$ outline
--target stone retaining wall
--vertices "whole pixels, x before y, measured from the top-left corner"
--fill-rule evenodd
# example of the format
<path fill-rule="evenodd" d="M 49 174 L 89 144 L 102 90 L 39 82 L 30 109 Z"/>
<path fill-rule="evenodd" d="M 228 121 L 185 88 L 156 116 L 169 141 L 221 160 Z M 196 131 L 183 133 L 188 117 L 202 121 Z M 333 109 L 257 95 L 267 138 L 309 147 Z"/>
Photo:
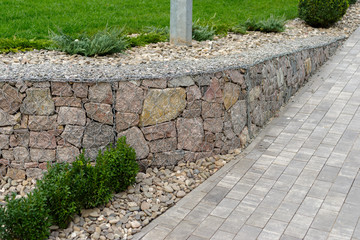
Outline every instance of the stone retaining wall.
<path fill-rule="evenodd" d="M 1 151 L 0 168 L 2 175 L 7 174 L 13 178 L 37 177 L 46 166 L 46 162 L 72 162 L 84 147 L 88 156 L 94 158 L 99 150 L 112 143 L 120 136 L 125 135 L 129 144 L 135 148 L 138 160 L 144 167 L 158 165 L 174 165 L 181 160 L 190 161 L 215 154 L 226 153 L 230 150 L 246 146 L 251 138 L 307 80 L 309 76 L 335 52 L 341 41 L 336 41 L 328 45 L 305 50 L 260 62 L 248 67 L 203 74 L 161 79 L 148 79 L 132 81 L 90 82 L 58 82 L 44 81 L 0 82 L 0 147 Z"/>

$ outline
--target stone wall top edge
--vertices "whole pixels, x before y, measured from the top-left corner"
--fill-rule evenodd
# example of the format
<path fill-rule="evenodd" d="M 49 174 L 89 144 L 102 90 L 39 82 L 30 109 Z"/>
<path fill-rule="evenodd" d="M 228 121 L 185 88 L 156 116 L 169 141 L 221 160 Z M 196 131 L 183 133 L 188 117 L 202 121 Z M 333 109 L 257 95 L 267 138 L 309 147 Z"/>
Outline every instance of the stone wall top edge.
<path fill-rule="evenodd" d="M 240 54 L 201 60 L 194 61 L 186 60 L 188 61 L 180 60 L 169 62 L 158 62 L 147 64 L 125 66 L 121 68 L 110 66 L 94 66 L 90 69 L 79 66 L 74 73 L 68 70 L 66 65 L 58 65 L 46 64 L 36 65 L 32 64 L 24 65 L 10 65 L 0 64 L 0 81 L 11 82 L 29 81 L 34 82 L 43 81 L 60 82 L 112 82 L 157 79 L 166 79 L 170 80 L 179 77 L 207 74 L 211 74 L 228 70 L 241 69 L 248 69 L 253 66 L 270 60 L 304 51 L 324 47 L 336 43 L 341 43 L 347 39 L 344 35 L 340 37 L 315 37 L 278 44 L 273 48 L 271 52 L 262 49 L 245 52 Z"/>

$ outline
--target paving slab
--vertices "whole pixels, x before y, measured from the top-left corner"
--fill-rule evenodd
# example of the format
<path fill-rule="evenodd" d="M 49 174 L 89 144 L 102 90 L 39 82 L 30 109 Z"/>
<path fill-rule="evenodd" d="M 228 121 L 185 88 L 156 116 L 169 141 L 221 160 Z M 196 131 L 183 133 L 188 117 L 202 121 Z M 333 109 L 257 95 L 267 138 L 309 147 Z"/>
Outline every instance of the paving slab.
<path fill-rule="evenodd" d="M 285 240 L 304 239 L 360 239 L 360 156 L 360 29 L 358 29 L 337 52 L 310 80 L 271 123 L 256 137 L 251 145 L 241 154 L 181 200 L 176 205 L 136 234 L 133 239 L 170 240 L 200 240 L 217 239 L 228 240 L 277 239 Z"/>

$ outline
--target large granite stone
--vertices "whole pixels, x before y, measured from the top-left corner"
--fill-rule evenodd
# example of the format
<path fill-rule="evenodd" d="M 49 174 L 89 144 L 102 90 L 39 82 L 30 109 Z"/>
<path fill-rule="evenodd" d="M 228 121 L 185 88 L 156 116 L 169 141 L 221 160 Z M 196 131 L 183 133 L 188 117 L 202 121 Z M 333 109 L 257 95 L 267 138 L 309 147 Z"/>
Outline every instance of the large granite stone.
<path fill-rule="evenodd" d="M 236 102 L 232 108 L 230 110 L 231 116 L 231 120 L 233 127 L 234 133 L 238 135 L 240 135 L 241 132 L 245 126 L 247 122 L 247 111 L 245 99 L 240 101 Z"/>
<path fill-rule="evenodd" d="M 9 148 L 9 144 L 10 140 L 9 139 L 9 135 L 0 134 L 0 149 L 7 149 Z"/>
<path fill-rule="evenodd" d="M 30 160 L 30 155 L 28 149 L 24 147 L 15 147 L 13 150 L 14 160 L 18 162 L 29 162 Z"/>
<path fill-rule="evenodd" d="M 20 107 L 21 104 L 24 97 L 24 94 L 19 93 L 17 89 L 9 85 L 10 84 L 5 84 L 0 91 L 0 109 L 8 113 L 9 114 L 13 114 L 17 112 Z"/>
<path fill-rule="evenodd" d="M 73 94 L 72 89 L 70 84 L 66 82 L 51 82 L 51 89 L 52 95 L 56 96 L 67 97 L 72 96 Z"/>
<path fill-rule="evenodd" d="M 57 126 L 57 115 L 47 116 L 42 116 L 30 115 L 28 121 L 28 128 L 31 130 L 36 131 L 55 130 Z"/>
<path fill-rule="evenodd" d="M 209 118 L 204 120 L 204 130 L 209 131 L 215 133 L 217 133 L 222 132 L 223 128 L 223 119 L 221 118 Z"/>
<path fill-rule="evenodd" d="M 151 141 L 149 142 L 150 152 L 154 153 L 161 152 L 165 152 L 173 150 L 176 150 L 177 146 L 177 139 L 175 138 L 164 138 L 166 139 L 162 139 Z"/>
<path fill-rule="evenodd" d="M 89 88 L 87 83 L 74 83 L 72 87 L 73 91 L 75 96 L 81 98 L 86 98 L 88 94 L 88 88 Z"/>
<path fill-rule="evenodd" d="M 189 102 L 193 102 L 193 101 L 201 99 L 201 92 L 198 86 L 195 85 L 193 86 L 188 87 L 186 91 L 187 93 L 187 101 Z"/>
<path fill-rule="evenodd" d="M 223 105 L 219 103 L 214 102 L 210 102 L 202 101 L 202 103 L 201 114 L 204 119 L 207 118 L 212 118 L 221 117 L 224 113 Z"/>
<path fill-rule="evenodd" d="M 48 149 L 55 149 L 56 147 L 56 142 L 55 135 L 51 132 L 44 131 L 40 132 L 36 132 L 32 131 L 30 133 L 30 139 L 29 146 L 33 148 Z"/>
<path fill-rule="evenodd" d="M 29 145 L 30 133 L 28 130 L 29 129 L 16 129 L 18 130 L 14 130 L 13 135 L 10 135 L 10 143 L 9 143 L 11 147 L 21 146 L 26 147 L 30 146 Z"/>
<path fill-rule="evenodd" d="M 95 148 L 99 148 L 107 145 L 114 142 L 114 134 L 113 129 L 111 126 L 95 122 L 91 122 L 86 126 L 85 130 L 82 145 L 85 149 Z"/>
<path fill-rule="evenodd" d="M 223 100 L 224 102 L 225 109 L 227 110 L 233 106 L 239 98 L 240 94 L 240 86 L 236 84 L 230 83 L 225 83 Z"/>
<path fill-rule="evenodd" d="M 24 180 L 26 176 L 26 172 L 23 170 L 19 169 L 9 168 L 7 171 L 7 176 L 12 179 L 15 180 Z"/>
<path fill-rule="evenodd" d="M 79 125 L 84 126 L 86 123 L 86 117 L 85 112 L 83 109 L 71 107 L 60 107 L 58 115 L 58 120 L 57 120 L 59 125 L 65 125 L 69 124 L 74 125 Z"/>
<path fill-rule="evenodd" d="M 87 103 L 83 106 L 85 107 L 87 116 L 92 119 L 101 123 L 109 124 L 109 125 L 113 124 L 113 116 L 112 109 L 111 105 L 107 104 L 95 103 Z"/>
<path fill-rule="evenodd" d="M 211 82 L 210 86 L 205 93 L 203 97 L 204 100 L 208 102 L 218 102 L 220 98 L 221 100 L 223 97 L 223 93 L 221 87 L 220 82 L 217 78 L 213 78 Z"/>
<path fill-rule="evenodd" d="M 173 166 L 177 165 L 178 162 L 184 159 L 185 155 L 185 151 L 181 150 L 176 150 L 174 151 L 158 153 L 155 154 L 151 165 L 154 166 Z"/>
<path fill-rule="evenodd" d="M 182 88 L 170 88 L 162 90 L 150 89 L 145 99 L 144 104 L 143 110 L 140 119 L 140 126 L 145 126 L 154 125 L 159 123 L 166 122 L 175 118 L 185 109 L 186 105 L 186 91 Z"/>
<path fill-rule="evenodd" d="M 30 148 L 30 160 L 34 162 L 51 162 L 55 161 L 55 150 L 46 149 L 42 149 Z"/>
<path fill-rule="evenodd" d="M 194 81 L 191 76 L 180 76 L 182 77 L 177 77 L 170 80 L 169 79 L 168 86 L 169 87 L 185 87 L 189 86 L 194 85 Z"/>
<path fill-rule="evenodd" d="M 89 87 L 89 100 L 92 102 L 102 103 L 111 104 L 113 103 L 113 98 L 111 84 L 109 83 L 97 83 L 94 85 Z"/>
<path fill-rule="evenodd" d="M 168 122 L 159 124 L 153 126 L 145 127 L 141 129 L 146 139 L 150 141 L 153 140 L 165 138 L 169 138 L 176 137 L 176 133 L 175 122 Z"/>
<path fill-rule="evenodd" d="M 144 94 L 142 89 L 133 83 L 129 82 L 119 82 L 119 87 L 116 93 L 116 100 L 115 109 L 120 112 L 127 113 L 135 113 L 140 114 L 142 109 L 143 100 L 143 96 Z"/>
<path fill-rule="evenodd" d="M 147 143 L 142 133 L 139 128 L 135 127 L 131 128 L 118 134 L 118 137 L 125 136 L 127 144 L 128 144 L 132 147 L 133 147 L 136 153 L 136 159 L 142 159 L 146 158 L 149 154 L 149 148 Z"/>
<path fill-rule="evenodd" d="M 54 113 L 55 107 L 54 102 L 51 97 L 50 90 L 51 89 L 45 88 L 46 89 L 36 88 L 31 88 L 26 91 L 26 96 L 20 108 L 20 110 L 23 114 L 36 115 L 50 115 Z"/>
<path fill-rule="evenodd" d="M 84 133 L 85 127 L 82 126 L 66 125 L 64 130 L 62 134 L 61 135 L 62 139 L 64 139 L 65 143 L 69 143 L 75 146 L 80 148 L 81 146 L 81 141 Z"/>
<path fill-rule="evenodd" d="M 139 122 L 139 114 L 131 113 L 125 113 L 117 112 L 116 115 L 116 131 L 119 132 L 120 132 L 133 126 L 136 126 Z"/>
<path fill-rule="evenodd" d="M 72 107 L 76 107 L 81 108 L 82 105 L 81 100 L 80 98 L 70 97 L 54 97 L 55 106 L 57 107 L 62 106 Z"/>
<path fill-rule="evenodd" d="M 17 122 L 15 116 L 13 115 L 8 114 L 8 113 L 1 109 L 0 110 L 0 125 L 1 127 L 6 126 L 11 126 L 16 125 Z"/>
<path fill-rule="evenodd" d="M 201 145 L 203 141 L 204 136 L 203 123 L 201 118 L 178 118 L 177 121 L 176 125 L 178 133 L 178 149 L 188 150 L 193 151 L 197 151 Z"/>
<path fill-rule="evenodd" d="M 80 152 L 78 148 L 71 146 L 58 146 L 56 150 L 56 156 L 57 162 L 66 162 L 71 163 L 75 161 L 77 156 L 81 153 Z"/>

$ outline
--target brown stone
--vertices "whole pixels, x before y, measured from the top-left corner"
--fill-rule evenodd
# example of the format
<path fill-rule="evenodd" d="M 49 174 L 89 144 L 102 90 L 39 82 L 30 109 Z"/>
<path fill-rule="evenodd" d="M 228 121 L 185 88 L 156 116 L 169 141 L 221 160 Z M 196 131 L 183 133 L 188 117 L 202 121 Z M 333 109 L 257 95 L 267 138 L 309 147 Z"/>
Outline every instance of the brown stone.
<path fill-rule="evenodd" d="M 51 97 L 50 93 L 50 89 L 46 88 L 47 89 L 35 88 L 31 88 L 26 90 L 26 98 L 24 99 L 20 108 L 21 113 L 31 115 L 50 115 L 54 113 L 55 107 L 54 102 Z"/>
<path fill-rule="evenodd" d="M 185 109 L 186 105 L 186 91 L 182 88 L 167 88 L 169 89 L 160 90 L 150 89 L 145 99 L 144 104 L 143 110 L 140 119 L 140 126 L 146 126 L 153 125 L 168 121 L 176 118 Z"/>
<path fill-rule="evenodd" d="M 193 151 L 197 151 L 200 145 L 203 141 L 204 136 L 203 123 L 201 118 L 179 118 L 177 121 L 176 125 L 178 133 L 178 149 L 181 149 Z"/>
<path fill-rule="evenodd" d="M 43 170 L 38 168 L 29 168 L 27 169 L 26 170 L 26 174 L 28 178 L 37 179 L 41 179 L 43 176 Z"/>
<path fill-rule="evenodd" d="M 9 144 L 10 142 L 9 135 L 0 134 L 0 149 L 9 149 Z"/>
<path fill-rule="evenodd" d="M 183 111 L 182 116 L 182 117 L 187 118 L 191 118 L 200 117 L 201 115 L 201 100 L 196 100 L 192 102 L 188 102 L 185 110 Z"/>
<path fill-rule="evenodd" d="M 85 112 L 83 109 L 71 107 L 60 107 L 58 115 L 58 120 L 57 120 L 59 125 L 65 125 L 67 124 L 84 126 L 86 123 L 86 119 Z"/>
<path fill-rule="evenodd" d="M 19 130 L 15 130 L 13 135 L 10 136 L 10 143 L 9 143 L 11 147 L 21 146 L 26 147 L 30 146 L 29 145 L 30 132 L 26 129 L 17 129 Z"/>
<path fill-rule="evenodd" d="M 133 147 L 136 153 L 136 158 L 138 159 L 142 159 L 146 158 L 149 154 L 149 148 L 147 143 L 141 131 L 137 127 L 133 127 L 131 128 L 118 134 L 118 137 L 125 136 L 127 144 L 128 144 L 132 147 Z"/>
<path fill-rule="evenodd" d="M 13 87 L 8 84 L 5 84 L 0 91 L 0 109 L 8 113 L 8 114 L 12 114 L 16 113 L 19 109 L 21 104 L 24 97 L 24 94 L 19 93 L 17 89 Z"/>
<path fill-rule="evenodd" d="M 25 174 L 26 174 L 24 170 L 12 168 L 9 168 L 7 171 L 7 176 L 12 179 L 15 180 L 20 180 L 20 179 L 24 180 L 26 176 Z"/>
<path fill-rule="evenodd" d="M 116 131 L 119 132 L 129 128 L 133 126 L 136 126 L 139 122 L 139 114 L 133 113 L 125 113 L 117 112 L 116 115 Z"/>
<path fill-rule="evenodd" d="M 142 109 L 144 94 L 142 89 L 134 84 L 135 83 L 127 82 L 119 82 L 119 87 L 116 93 L 116 100 L 115 109 L 120 112 L 127 113 L 135 113 L 140 114 Z"/>
<path fill-rule="evenodd" d="M 30 157 L 28 149 L 24 147 L 17 147 L 13 148 L 13 150 L 14 160 L 18 162 L 28 162 L 30 161 Z"/>
<path fill-rule="evenodd" d="M 179 76 L 181 77 L 176 77 L 168 81 L 168 87 L 187 87 L 193 85 L 194 85 L 194 81 L 191 76 Z"/>
<path fill-rule="evenodd" d="M 113 99 L 112 90 L 110 83 L 97 83 L 94 85 L 89 87 L 89 100 L 92 102 L 102 103 L 111 104 L 113 103 Z"/>
<path fill-rule="evenodd" d="M 223 95 L 219 80 L 217 78 L 213 78 L 211 82 L 210 86 L 205 93 L 203 98 L 205 101 L 212 102 L 218 102 L 218 99 L 222 99 L 223 97 Z"/>
<path fill-rule="evenodd" d="M 259 99 L 261 94 L 261 88 L 260 86 L 256 86 L 252 88 L 249 93 L 249 102 L 254 102 L 254 101 Z"/>
<path fill-rule="evenodd" d="M 55 149 L 56 147 L 56 142 L 55 135 L 45 131 L 41 132 L 30 132 L 30 139 L 29 146 L 32 148 L 51 149 Z"/>
<path fill-rule="evenodd" d="M 240 134 L 247 122 L 247 109 L 246 105 L 245 100 L 241 100 L 234 104 L 234 105 L 230 110 L 231 116 L 231 120 L 235 134 L 240 135 Z"/>
<path fill-rule="evenodd" d="M 235 70 L 229 70 L 225 72 L 228 74 L 229 74 L 230 80 L 235 83 L 237 83 L 241 85 L 244 84 L 245 78 L 244 80 L 244 76 L 239 72 L 241 71 Z"/>
<path fill-rule="evenodd" d="M 83 106 L 85 107 L 87 116 L 92 119 L 99 122 L 111 125 L 112 123 L 113 125 L 113 119 L 112 108 L 109 104 L 93 103 L 87 103 Z"/>
<path fill-rule="evenodd" d="M 0 110 L 0 126 L 12 126 L 16 124 L 17 123 L 15 118 L 14 116 L 7 113 L 1 109 Z"/>
<path fill-rule="evenodd" d="M 241 90 L 239 85 L 231 83 L 225 83 L 224 94 L 224 98 L 223 98 L 225 109 L 227 110 L 233 106 L 239 98 L 240 94 L 240 90 Z"/>
<path fill-rule="evenodd" d="M 4 159 L 13 161 L 14 160 L 13 149 L 8 149 L 10 150 L 2 150 L 1 152 L 2 156 Z"/>
<path fill-rule="evenodd" d="M 10 126 L 8 127 L 0 127 L 0 134 L 4 134 L 9 135 L 13 133 L 14 131 L 14 129 Z"/>
<path fill-rule="evenodd" d="M 62 134 L 61 135 L 62 139 L 64 139 L 65 143 L 69 143 L 79 148 L 81 147 L 81 141 L 84 133 L 85 127 L 82 126 L 66 125 L 64 130 Z"/>
<path fill-rule="evenodd" d="M 304 62 L 305 70 L 305 74 L 308 75 L 311 73 L 312 69 L 312 67 L 311 58 L 307 58 Z"/>
<path fill-rule="evenodd" d="M 57 125 L 57 115 L 49 116 L 42 116 L 30 115 L 29 118 L 28 122 L 28 126 L 30 130 L 39 131 L 52 130 L 56 129 Z"/>
<path fill-rule="evenodd" d="M 69 97 L 73 95 L 72 89 L 69 83 L 65 82 L 51 82 L 51 91 L 53 96 Z"/>
<path fill-rule="evenodd" d="M 148 80 L 143 80 L 142 83 L 143 86 L 149 88 L 166 88 L 167 86 L 167 80 L 165 79 L 150 79 Z"/>
<path fill-rule="evenodd" d="M 245 126 L 239 137 L 240 141 L 241 147 L 245 147 L 250 140 L 250 138 L 247 126 Z"/>
<path fill-rule="evenodd" d="M 76 107 L 81 108 L 82 104 L 81 105 L 81 100 L 80 98 L 70 97 L 54 97 L 55 106 L 57 107 L 61 106 Z"/>
<path fill-rule="evenodd" d="M 202 104 L 202 110 L 201 114 L 204 119 L 207 118 L 213 118 L 220 117 L 223 115 L 224 111 L 222 104 L 218 103 L 214 103 L 208 102 L 203 101 Z"/>
<path fill-rule="evenodd" d="M 196 86 L 191 86 L 187 88 L 186 93 L 187 91 L 187 101 L 189 102 L 193 102 L 193 101 L 201 99 L 201 92 L 198 86 L 194 85 Z"/>
<path fill-rule="evenodd" d="M 45 149 L 40 149 L 30 148 L 30 157 L 31 161 L 36 162 L 51 162 L 55 161 L 55 150 Z"/>
<path fill-rule="evenodd" d="M 7 159 L 5 159 L 1 158 L 0 161 L 0 165 L 8 166 L 10 163 L 11 162 Z"/>
<path fill-rule="evenodd" d="M 29 163 L 25 163 L 24 167 L 25 165 L 25 169 L 32 168 L 36 168 L 40 165 L 36 162 L 27 162 Z"/>
<path fill-rule="evenodd" d="M 62 146 L 58 146 L 56 150 L 56 156 L 57 162 L 66 162 L 71 163 L 75 161 L 77 156 L 81 153 L 80 152 L 78 148 L 72 146 L 68 147 Z"/>
<path fill-rule="evenodd" d="M 72 87 L 73 91 L 75 96 L 81 98 L 86 98 L 88 94 L 88 84 L 86 83 L 74 83 Z"/>
<path fill-rule="evenodd" d="M 150 141 L 153 140 L 165 138 L 169 138 L 176 137 L 176 133 L 175 122 L 168 122 L 159 124 L 153 126 L 145 127 L 141 129 L 146 139 Z"/>
<path fill-rule="evenodd" d="M 176 138 L 164 138 L 166 139 L 161 139 L 149 142 L 150 152 L 154 153 L 171 151 L 172 150 L 176 150 L 177 146 L 177 142 Z"/>
<path fill-rule="evenodd" d="M 221 118 L 208 118 L 204 120 L 204 130 L 209 131 L 215 133 L 217 133 L 222 132 L 223 128 L 223 119 Z"/>
<path fill-rule="evenodd" d="M 85 149 L 95 148 L 96 149 L 106 146 L 110 143 L 113 143 L 115 138 L 115 134 L 112 127 L 111 126 L 95 122 L 90 122 L 86 127 L 84 133 L 84 135 L 82 145 Z"/>
<path fill-rule="evenodd" d="M 205 132 L 204 140 L 205 142 L 209 142 L 210 143 L 215 142 L 215 140 L 216 138 L 214 133 L 209 132 Z"/>
<path fill-rule="evenodd" d="M 174 150 L 176 151 L 157 153 L 155 154 L 151 165 L 154 166 L 173 166 L 177 165 L 178 162 L 184 159 L 185 153 L 185 151 L 181 150 Z"/>
<path fill-rule="evenodd" d="M 45 162 L 41 163 L 38 165 L 40 169 L 45 170 L 47 169 L 48 163 L 49 162 Z"/>

